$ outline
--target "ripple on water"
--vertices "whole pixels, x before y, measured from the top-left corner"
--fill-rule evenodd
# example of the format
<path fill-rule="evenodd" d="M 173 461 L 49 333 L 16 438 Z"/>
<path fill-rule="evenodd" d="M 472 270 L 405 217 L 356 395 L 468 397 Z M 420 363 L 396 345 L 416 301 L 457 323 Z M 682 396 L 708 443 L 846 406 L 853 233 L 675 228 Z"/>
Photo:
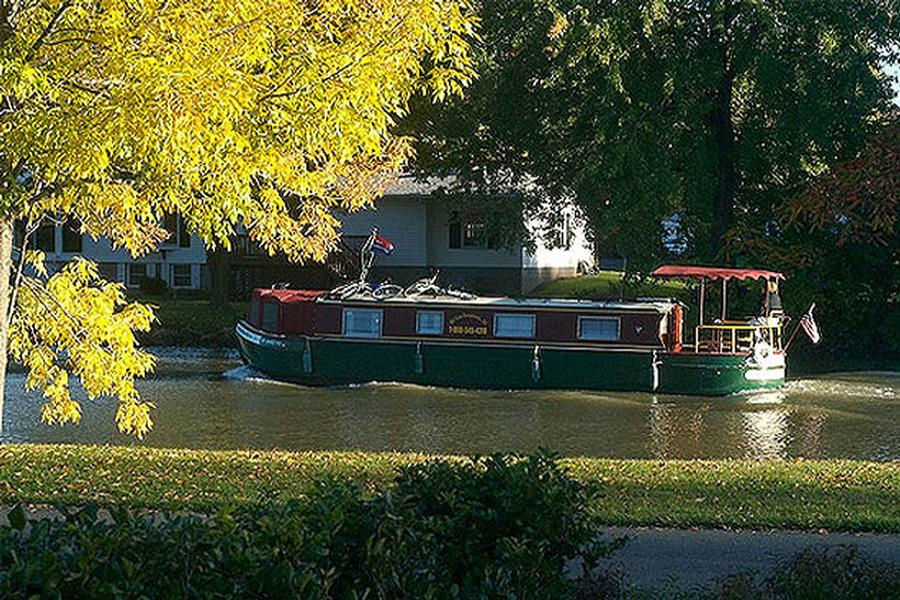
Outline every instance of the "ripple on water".
<path fill-rule="evenodd" d="M 876 460 L 900 460 L 900 380 L 900 374 L 838 374 L 792 381 L 780 390 L 719 398 L 547 390 L 515 391 L 484 391 L 438 388 L 392 383 L 320 388 L 275 382 L 249 367 L 241 366 L 235 352 L 167 348 L 153 350 L 160 359 L 158 372 L 139 386 L 145 398 L 157 404 L 154 429 L 141 444 L 201 448 L 262 448 L 383 451 L 398 450 L 444 453 L 511 451 L 527 452 L 543 446 L 567 455 L 670 458 L 715 457 L 774 458 L 856 458 Z M 8 377 L 2 441 L 18 442 L 135 444 L 114 429 L 115 400 L 83 401 L 84 418 L 79 426 L 51 427 L 40 423 L 41 395 L 24 391 L 24 375 L 12 373 Z"/>
<path fill-rule="evenodd" d="M 876 400 L 895 400 L 900 398 L 900 375 L 896 376 L 884 373 L 870 374 L 868 379 L 863 375 L 858 373 L 846 374 L 839 373 L 824 376 L 820 378 L 793 380 L 786 383 L 784 389 L 786 393 L 793 395 L 835 396 L 843 398 L 852 398 Z"/>

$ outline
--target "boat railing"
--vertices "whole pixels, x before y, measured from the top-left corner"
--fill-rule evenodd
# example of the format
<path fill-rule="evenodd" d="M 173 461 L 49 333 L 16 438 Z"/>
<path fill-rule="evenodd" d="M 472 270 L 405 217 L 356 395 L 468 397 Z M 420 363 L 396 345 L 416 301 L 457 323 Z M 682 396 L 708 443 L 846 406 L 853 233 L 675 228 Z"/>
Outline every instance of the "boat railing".
<path fill-rule="evenodd" d="M 699 353 L 730 354 L 741 354 L 753 352 L 758 341 L 764 341 L 777 351 L 781 349 L 781 322 L 756 324 L 744 322 L 727 322 L 699 325 L 695 329 L 695 351 Z"/>

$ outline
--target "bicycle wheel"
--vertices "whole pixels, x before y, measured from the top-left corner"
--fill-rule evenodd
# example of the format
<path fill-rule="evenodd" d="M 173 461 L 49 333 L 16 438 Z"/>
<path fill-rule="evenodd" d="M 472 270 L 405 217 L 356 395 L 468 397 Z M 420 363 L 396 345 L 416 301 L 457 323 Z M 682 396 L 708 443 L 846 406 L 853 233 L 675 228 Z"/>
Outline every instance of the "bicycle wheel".
<path fill-rule="evenodd" d="M 374 289 L 371 293 L 374 298 L 381 300 L 392 298 L 400 295 L 404 292 L 403 288 L 398 285 L 392 284 L 383 284 Z"/>

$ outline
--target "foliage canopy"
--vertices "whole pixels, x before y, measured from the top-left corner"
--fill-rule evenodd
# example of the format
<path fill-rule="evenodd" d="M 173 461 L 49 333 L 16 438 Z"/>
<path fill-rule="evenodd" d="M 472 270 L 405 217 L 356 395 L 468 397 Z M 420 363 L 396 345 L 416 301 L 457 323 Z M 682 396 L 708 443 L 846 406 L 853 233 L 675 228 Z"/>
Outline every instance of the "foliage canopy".
<path fill-rule="evenodd" d="M 239 224 L 269 253 L 282 252 L 293 260 L 322 259 L 334 246 L 340 224 L 333 211 L 369 207 L 390 174 L 410 156 L 409 142 L 388 131 L 415 93 L 424 92 L 434 101 L 459 93 L 474 75 L 468 45 L 477 23 L 466 0 L 128 0 L 0 0 L 0 221 L 7 226 L 19 221 L 27 235 L 48 219 L 76 221 L 84 233 L 108 239 L 138 256 L 153 251 L 170 233 L 161 227 L 166 215 L 180 214 L 189 230 L 211 246 L 224 245 Z M 132 330 L 146 328 L 153 317 L 148 308 L 125 303 L 120 289 L 101 282 L 94 267 L 80 261 L 47 280 L 27 278 L 13 300 L 10 349 L 30 369 L 29 384 L 43 387 L 48 397 L 45 417 L 62 422 L 76 420 L 78 412 L 68 392 L 67 372 L 78 376 L 89 395 L 112 392 L 122 400 L 118 426 L 140 435 L 150 428 L 148 405 L 139 402 L 132 380 L 152 367 L 152 359 L 134 347 Z M 42 257 L 25 251 L 26 235 L 16 249 L 39 272 Z"/>
<path fill-rule="evenodd" d="M 647 269 L 671 253 L 674 246 L 696 260 L 748 261 L 730 242 L 780 234 L 777 208 L 838 162 L 854 156 L 890 109 L 893 93 L 883 64 L 897 60 L 900 21 L 895 1 L 826 2 L 729 0 L 600 0 L 482 0 L 483 43 L 478 50 L 479 79 L 465 98 L 439 110 L 413 110 L 404 130 L 420 137 L 415 165 L 422 173 L 460 173 L 462 189 L 480 191 L 498 186 L 523 185 L 534 199 L 572 197 L 582 208 L 602 250 L 622 253 L 636 269 Z"/>

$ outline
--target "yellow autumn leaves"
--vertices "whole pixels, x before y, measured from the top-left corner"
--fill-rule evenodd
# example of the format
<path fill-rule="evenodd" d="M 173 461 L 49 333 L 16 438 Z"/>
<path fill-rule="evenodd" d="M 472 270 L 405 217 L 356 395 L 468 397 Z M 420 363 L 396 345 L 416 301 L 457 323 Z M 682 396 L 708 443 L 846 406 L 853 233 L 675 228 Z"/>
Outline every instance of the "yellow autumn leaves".
<path fill-rule="evenodd" d="M 189 231 L 211 245 L 224 245 L 240 226 L 267 251 L 284 253 L 294 260 L 321 260 L 335 247 L 340 223 L 334 213 L 368 207 L 409 156 L 409 144 L 389 132 L 414 93 L 429 93 L 436 99 L 459 93 L 474 75 L 469 48 L 477 22 L 466 0 L 25 0 L 11 3 L 0 40 L 0 180 L 0 220 L 39 223 L 43 218 L 77 219 L 86 234 L 105 238 L 137 255 L 151 252 L 168 233 L 159 226 L 166 214 L 181 214 Z M 44 417 L 55 422 L 77 420 L 78 410 L 68 393 L 68 376 L 77 376 L 89 394 L 113 394 L 120 398 L 119 426 L 140 435 L 151 423 L 132 381 L 152 367 L 152 361 L 134 346 L 133 331 L 149 325 L 149 310 L 126 304 L 120 288 L 108 286 L 82 261 L 47 279 L 28 278 L 18 293 L 10 347 L 29 370 L 29 385 L 44 389 L 49 399 Z M 57 294 L 59 314 L 36 325 L 33 316 L 49 311 Z"/>
<path fill-rule="evenodd" d="M 150 403 L 141 402 L 133 381 L 154 369 L 154 357 L 135 346 L 135 331 L 148 331 L 154 318 L 149 306 L 126 301 L 122 284 L 103 282 L 94 263 L 77 257 L 48 279 L 23 276 L 16 295 L 16 308 L 10 326 L 10 355 L 27 368 L 26 388 L 43 390 L 47 400 L 42 409 L 42 416 L 46 422 L 60 424 L 79 421 L 81 408 L 71 397 L 69 386 L 70 374 L 78 378 L 88 397 L 111 396 L 119 399 L 117 422 L 122 431 L 141 436 L 151 428 Z M 32 269 L 42 271 L 39 254 L 31 254 Z"/>

